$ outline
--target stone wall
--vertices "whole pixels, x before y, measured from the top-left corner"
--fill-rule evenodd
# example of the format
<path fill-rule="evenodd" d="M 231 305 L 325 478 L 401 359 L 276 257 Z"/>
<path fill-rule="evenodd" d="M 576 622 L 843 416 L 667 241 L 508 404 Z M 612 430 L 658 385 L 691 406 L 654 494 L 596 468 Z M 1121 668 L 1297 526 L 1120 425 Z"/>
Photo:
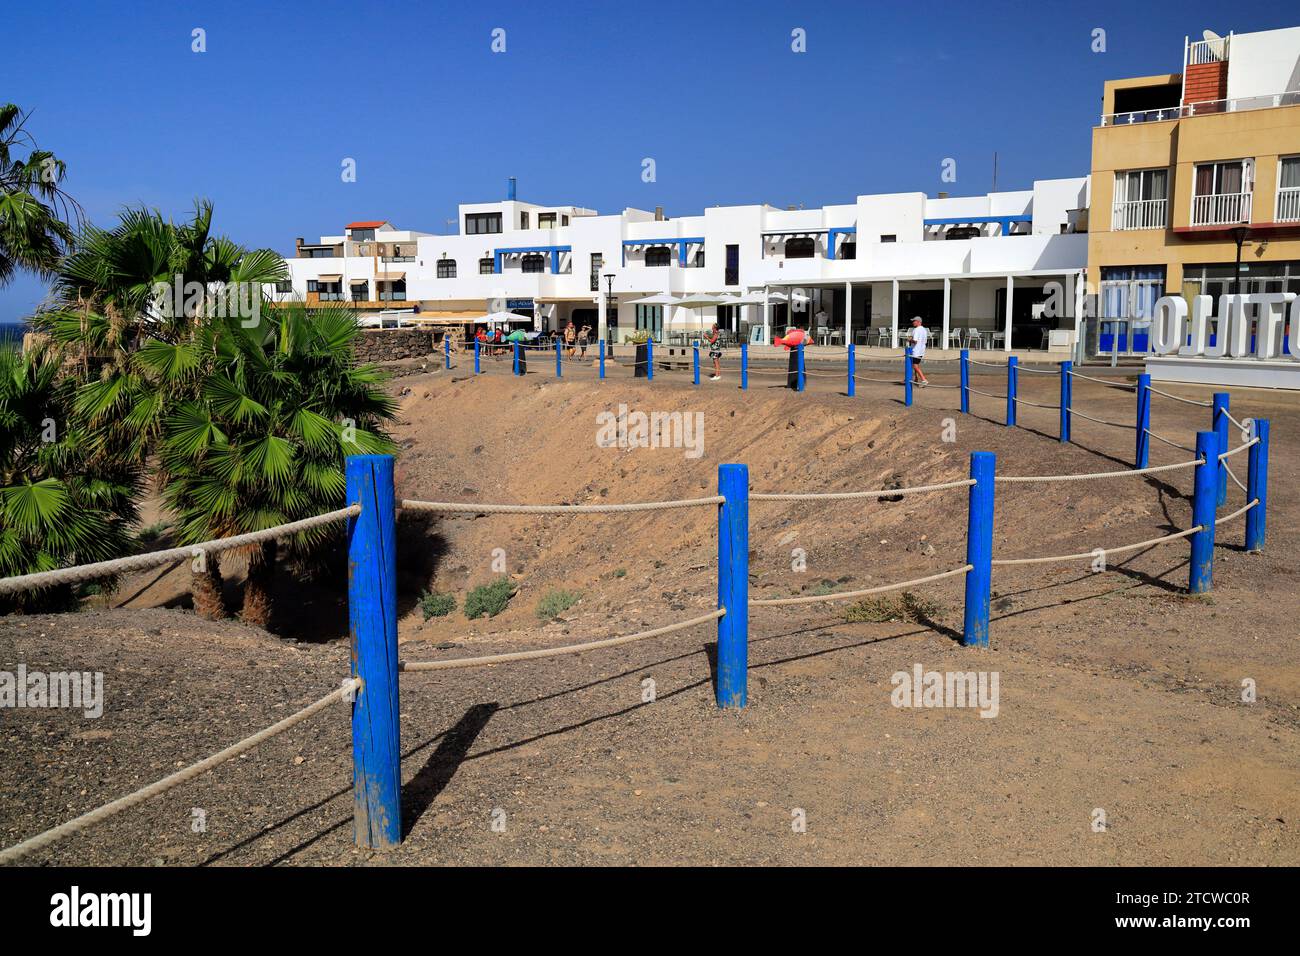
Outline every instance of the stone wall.
<path fill-rule="evenodd" d="M 435 332 L 431 329 L 409 328 L 392 329 L 368 329 L 361 332 L 357 344 L 356 353 L 359 360 L 365 362 L 382 362 L 421 357 L 435 351 Z"/>

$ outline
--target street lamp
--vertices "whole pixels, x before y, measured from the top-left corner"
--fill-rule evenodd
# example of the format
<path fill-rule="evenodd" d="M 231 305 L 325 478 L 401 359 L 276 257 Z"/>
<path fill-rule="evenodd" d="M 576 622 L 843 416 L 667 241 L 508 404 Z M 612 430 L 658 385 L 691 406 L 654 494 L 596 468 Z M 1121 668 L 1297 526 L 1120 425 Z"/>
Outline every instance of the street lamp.
<path fill-rule="evenodd" d="M 612 289 L 612 283 L 615 277 L 615 273 L 607 273 L 603 275 L 606 282 L 605 311 L 604 321 L 599 330 L 598 337 L 602 340 L 606 340 L 608 345 L 612 345 L 607 340 L 610 307 L 613 302 Z"/>

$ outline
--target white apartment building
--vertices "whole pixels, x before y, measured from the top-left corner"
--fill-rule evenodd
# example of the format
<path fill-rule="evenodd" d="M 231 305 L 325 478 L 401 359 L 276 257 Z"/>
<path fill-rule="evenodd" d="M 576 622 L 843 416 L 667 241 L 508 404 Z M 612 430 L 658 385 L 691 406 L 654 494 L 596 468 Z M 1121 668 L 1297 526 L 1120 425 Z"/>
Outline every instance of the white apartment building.
<path fill-rule="evenodd" d="M 675 217 L 631 207 L 611 216 L 578 206 L 538 204 L 516 200 L 513 178 L 504 201 L 462 204 L 455 236 L 397 230 L 387 221 L 358 221 L 312 245 L 299 240 L 288 265 L 293 279 L 275 289 L 275 298 L 351 302 L 363 315 L 400 314 L 407 320 L 469 329 L 489 312 L 509 311 L 539 331 L 555 331 L 571 320 L 616 343 L 641 329 L 668 341 L 714 322 L 745 341 L 768 342 L 792 325 L 808 329 L 817 343 L 898 346 L 899 332 L 918 314 L 934 333 L 936 346 L 1069 350 L 1075 340 L 1087 260 L 1088 177 L 1034 182 L 1033 189 L 962 198 L 930 198 L 919 192 L 858 196 L 855 202 L 812 209 L 779 209 L 769 205 L 713 207 L 698 215 Z M 1043 310 L 1051 282 L 1066 307 Z"/>

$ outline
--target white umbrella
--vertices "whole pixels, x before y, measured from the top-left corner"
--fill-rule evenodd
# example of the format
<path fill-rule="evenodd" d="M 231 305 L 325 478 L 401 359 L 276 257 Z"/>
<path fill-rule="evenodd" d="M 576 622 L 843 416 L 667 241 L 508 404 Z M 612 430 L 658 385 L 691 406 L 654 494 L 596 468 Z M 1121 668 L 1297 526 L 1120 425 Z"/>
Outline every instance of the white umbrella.
<path fill-rule="evenodd" d="M 483 322 L 493 325 L 500 324 L 523 323 L 533 323 L 530 317 L 507 311 L 495 311 L 485 315 L 474 318 L 473 321 L 478 322 Z"/>
<path fill-rule="evenodd" d="M 707 307 L 736 304 L 738 301 L 737 297 L 727 294 L 718 294 L 696 293 L 683 298 L 677 302 L 679 306 L 698 310 Z M 702 313 L 697 312 L 697 325 L 702 331 Z"/>

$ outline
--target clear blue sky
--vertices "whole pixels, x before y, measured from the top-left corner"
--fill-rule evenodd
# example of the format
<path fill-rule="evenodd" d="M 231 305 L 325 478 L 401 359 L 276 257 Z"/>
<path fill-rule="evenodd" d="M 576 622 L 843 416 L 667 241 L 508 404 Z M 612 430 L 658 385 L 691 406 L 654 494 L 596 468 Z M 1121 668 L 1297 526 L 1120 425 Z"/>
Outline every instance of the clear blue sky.
<path fill-rule="evenodd" d="M 1244 32 L 1298 24 L 1277 2 L 1036 3 L 828 2 L 458 2 L 157 2 L 10 3 L 0 13 L 6 34 L 0 96 L 34 112 L 29 129 L 70 166 L 67 186 L 97 224 L 109 224 L 122 206 L 143 203 L 182 217 L 196 196 L 214 200 L 218 230 L 245 244 L 291 251 L 294 237 L 337 233 L 351 219 L 387 218 L 401 227 L 442 232 L 459 202 L 503 199 L 507 176 L 518 176 L 520 199 L 582 205 L 606 212 L 663 205 L 669 215 L 698 213 L 705 205 L 768 202 L 776 205 L 851 202 L 857 194 L 896 191 L 983 193 L 991 187 L 992 153 L 999 152 L 999 188 L 1027 188 L 1033 179 L 1085 175 L 1104 79 L 1179 70 L 1184 34 Z M 44 292 L 41 282 L 22 276 L 0 294 L 0 322 L 27 316 Z M 941 161 L 957 160 L 957 182 L 940 182 Z M 807 30 L 807 53 L 790 51 L 794 28 Z M 206 30 L 207 53 L 191 52 L 191 30 Z M 357 182 L 341 182 L 340 162 L 356 159 Z M 657 183 L 641 182 L 641 160 L 657 163 Z M 491 52 L 491 31 L 506 30 L 506 53 Z M 1106 53 L 1092 53 L 1092 30 L 1106 29 Z"/>

